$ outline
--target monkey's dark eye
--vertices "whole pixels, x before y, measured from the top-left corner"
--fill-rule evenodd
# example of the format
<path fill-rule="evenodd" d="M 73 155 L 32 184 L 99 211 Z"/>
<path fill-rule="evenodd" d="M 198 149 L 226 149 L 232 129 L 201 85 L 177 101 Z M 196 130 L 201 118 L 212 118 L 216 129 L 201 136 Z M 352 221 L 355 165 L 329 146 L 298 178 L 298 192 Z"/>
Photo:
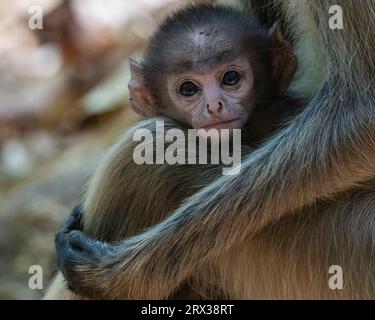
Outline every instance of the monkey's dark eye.
<path fill-rule="evenodd" d="M 236 85 L 240 80 L 241 79 L 241 75 L 236 71 L 232 70 L 233 71 L 227 71 L 224 75 L 222 80 L 222 84 L 230 86 Z"/>
<path fill-rule="evenodd" d="M 193 82 L 189 81 L 185 81 L 187 82 L 182 83 L 179 89 L 180 94 L 187 97 L 195 95 L 199 90 L 198 86 L 196 86 Z"/>

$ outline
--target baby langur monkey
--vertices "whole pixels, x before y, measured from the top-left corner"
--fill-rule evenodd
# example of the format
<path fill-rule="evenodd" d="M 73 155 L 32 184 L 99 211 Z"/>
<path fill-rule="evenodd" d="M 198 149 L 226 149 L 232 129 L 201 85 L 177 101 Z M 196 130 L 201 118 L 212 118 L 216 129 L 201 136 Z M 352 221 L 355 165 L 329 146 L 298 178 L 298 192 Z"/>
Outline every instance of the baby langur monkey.
<path fill-rule="evenodd" d="M 280 123 L 300 111 L 305 102 L 285 95 L 297 67 L 297 60 L 291 48 L 275 25 L 269 30 L 259 24 L 255 18 L 230 8 L 201 5 L 186 8 L 169 17 L 150 40 L 143 62 L 131 61 L 131 79 L 129 86 L 133 108 L 140 114 L 148 118 L 156 116 L 166 116 L 166 127 L 192 127 L 196 129 L 242 129 L 243 144 L 253 147 L 277 129 Z M 187 198 L 219 177 L 222 171 L 216 166 L 204 166 L 136 165 L 133 160 L 134 143 L 128 133 L 110 151 L 95 174 L 81 208 L 77 208 L 56 238 L 58 264 L 64 275 L 69 288 L 80 295 L 96 298 L 102 297 L 100 290 L 91 279 L 91 273 L 78 272 L 75 268 L 81 261 L 92 261 L 96 268 L 101 268 L 97 263 L 108 249 L 112 251 L 110 255 L 115 260 L 120 249 L 102 241 L 118 241 L 140 233 L 145 229 L 163 220 Z M 75 298 L 65 288 L 60 274 L 46 298 Z M 186 281 L 174 294 L 173 298 L 197 298 Z M 83 232 L 99 240 L 94 241 L 81 232 L 76 233 L 73 244 L 68 232 L 81 228 L 79 221 L 83 213 Z M 110 292 L 121 298 L 122 284 L 116 288 L 111 285 Z M 150 120 L 143 123 L 141 127 L 155 131 L 155 124 Z M 185 126 L 168 119 L 172 118 Z"/>
<path fill-rule="evenodd" d="M 166 20 L 150 40 L 143 62 L 139 63 L 130 59 L 131 71 L 131 79 L 129 86 L 134 110 L 145 117 L 164 116 L 174 119 L 196 129 L 244 129 L 243 136 L 247 142 L 257 143 L 275 130 L 278 124 L 300 111 L 305 101 L 289 98 L 285 93 L 295 73 L 297 66 L 297 60 L 290 45 L 285 41 L 276 23 L 269 30 L 264 27 L 253 17 L 229 8 L 209 6 L 194 6 L 180 11 Z"/>

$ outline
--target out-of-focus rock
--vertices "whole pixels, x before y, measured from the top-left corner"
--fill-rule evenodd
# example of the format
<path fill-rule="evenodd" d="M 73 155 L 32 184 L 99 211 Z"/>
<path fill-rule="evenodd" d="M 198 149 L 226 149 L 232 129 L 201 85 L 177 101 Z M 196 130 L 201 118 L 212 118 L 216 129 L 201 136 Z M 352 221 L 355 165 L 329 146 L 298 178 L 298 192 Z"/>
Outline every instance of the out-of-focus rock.
<path fill-rule="evenodd" d="M 129 95 L 127 86 L 130 79 L 130 71 L 129 62 L 125 61 L 110 75 L 101 83 L 84 96 L 80 102 L 88 115 L 104 113 L 112 110 L 120 106 L 124 107 L 129 98 Z"/>
<path fill-rule="evenodd" d="M 14 140 L 9 140 L 3 145 L 1 152 L 1 171 L 5 174 L 10 176 L 14 178 L 23 178 L 27 176 L 31 171 L 33 167 L 33 163 L 29 153 L 23 144 L 18 141 Z"/>

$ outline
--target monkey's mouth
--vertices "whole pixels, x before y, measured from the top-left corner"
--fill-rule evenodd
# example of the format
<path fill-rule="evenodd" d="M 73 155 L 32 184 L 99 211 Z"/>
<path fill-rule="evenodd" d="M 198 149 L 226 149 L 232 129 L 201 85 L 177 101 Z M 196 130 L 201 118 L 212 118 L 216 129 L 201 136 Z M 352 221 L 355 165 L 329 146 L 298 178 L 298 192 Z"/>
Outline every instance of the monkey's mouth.
<path fill-rule="evenodd" d="M 242 126 L 241 118 L 235 118 L 235 119 L 224 121 L 222 121 L 206 125 L 201 127 L 201 128 L 206 130 L 213 129 L 240 129 Z"/>

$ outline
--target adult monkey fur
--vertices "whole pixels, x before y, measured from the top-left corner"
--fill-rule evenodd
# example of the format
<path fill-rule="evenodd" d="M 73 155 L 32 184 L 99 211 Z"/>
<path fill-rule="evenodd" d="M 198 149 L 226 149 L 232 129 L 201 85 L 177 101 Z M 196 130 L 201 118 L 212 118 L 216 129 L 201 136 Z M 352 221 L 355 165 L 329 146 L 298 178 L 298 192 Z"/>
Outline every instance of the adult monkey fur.
<path fill-rule="evenodd" d="M 114 298 L 167 298 L 183 282 L 192 280 L 192 286 L 207 297 L 248 298 L 350 298 L 375 298 L 374 234 L 375 202 L 375 88 L 373 82 L 375 70 L 375 3 L 371 1 L 338 0 L 333 3 L 342 6 L 344 15 L 344 30 L 331 30 L 328 26 L 330 0 L 279 1 L 285 13 L 286 24 L 292 28 L 296 43 L 313 41 L 322 51 L 322 64 L 327 68 L 327 76 L 322 87 L 306 109 L 283 130 L 262 147 L 249 155 L 243 163 L 241 176 L 222 177 L 192 197 L 164 221 L 141 235 L 121 242 L 120 246 L 98 243 L 91 256 L 86 254 L 87 261 L 79 261 L 69 276 L 74 276 L 75 283 L 91 289 L 97 297 Z M 341 265 L 344 272 L 344 290 L 331 290 L 328 285 L 330 265 Z M 71 243 L 78 243 L 83 249 L 93 248 L 89 240 L 78 231 L 57 238 L 76 253 Z M 62 267 L 70 266 L 62 260 Z M 89 209 L 87 201 L 83 210 Z"/>

